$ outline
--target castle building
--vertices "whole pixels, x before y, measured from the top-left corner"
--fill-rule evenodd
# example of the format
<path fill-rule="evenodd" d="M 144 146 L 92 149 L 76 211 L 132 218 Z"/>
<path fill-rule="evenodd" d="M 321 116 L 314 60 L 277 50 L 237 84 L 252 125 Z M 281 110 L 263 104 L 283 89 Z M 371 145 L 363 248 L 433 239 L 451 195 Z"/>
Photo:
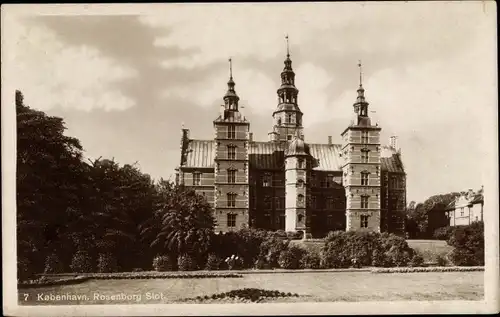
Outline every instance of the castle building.
<path fill-rule="evenodd" d="M 306 143 L 302 123 L 303 113 L 299 107 L 298 96 L 299 91 L 295 85 L 295 76 L 287 44 L 287 53 L 281 77 L 281 85 L 277 91 L 278 103 L 272 115 L 273 125 L 267 141 L 255 141 L 250 130 L 250 123 L 241 112 L 230 60 L 230 73 L 227 92 L 223 98 L 224 104 L 221 113 L 213 122 L 215 137 L 209 140 L 191 139 L 189 129 L 182 129 L 180 163 L 176 170 L 176 183 L 191 187 L 204 196 L 213 207 L 217 232 L 227 232 L 249 227 L 271 230 L 303 231 L 306 237 L 324 237 L 329 231 L 346 230 L 388 232 L 404 235 L 404 209 L 406 205 L 406 176 L 401 158 L 401 153 L 396 144 L 396 137 L 391 137 L 390 146 L 382 146 L 380 138 L 381 127 L 371 121 L 360 71 L 360 81 L 357 98 L 354 104 L 353 119 L 341 135 L 343 140 L 342 144 L 333 144 L 330 135 L 326 144 Z"/>

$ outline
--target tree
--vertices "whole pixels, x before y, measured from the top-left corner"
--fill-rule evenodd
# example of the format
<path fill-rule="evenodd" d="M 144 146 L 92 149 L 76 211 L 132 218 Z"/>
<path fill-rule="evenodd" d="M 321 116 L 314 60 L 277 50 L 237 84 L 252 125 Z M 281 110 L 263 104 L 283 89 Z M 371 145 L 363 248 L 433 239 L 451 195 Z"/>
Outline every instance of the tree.
<path fill-rule="evenodd" d="M 54 253 L 62 256 L 63 260 L 70 261 L 72 253 L 68 248 L 67 238 L 69 233 L 67 224 L 78 218 L 80 201 L 85 198 L 80 195 L 82 181 L 84 177 L 84 167 L 81 160 L 82 152 L 82 147 L 78 139 L 64 135 L 66 129 L 63 118 L 48 116 L 43 112 L 34 110 L 24 104 L 24 97 L 20 91 L 16 91 L 17 133 L 17 225 L 18 261 L 23 263 L 22 259 L 27 259 L 34 271 L 42 272 L 46 255 Z"/>
<path fill-rule="evenodd" d="M 175 185 L 168 181 L 162 179 L 157 183 L 158 199 L 154 216 L 142 226 L 142 237 L 147 241 L 151 241 L 150 245 L 153 250 L 159 254 L 167 253 L 174 255 L 195 255 L 197 260 L 208 252 L 213 236 L 213 230 L 215 225 L 215 221 L 212 215 L 212 209 L 203 196 L 197 194 L 194 190 L 181 186 Z"/>

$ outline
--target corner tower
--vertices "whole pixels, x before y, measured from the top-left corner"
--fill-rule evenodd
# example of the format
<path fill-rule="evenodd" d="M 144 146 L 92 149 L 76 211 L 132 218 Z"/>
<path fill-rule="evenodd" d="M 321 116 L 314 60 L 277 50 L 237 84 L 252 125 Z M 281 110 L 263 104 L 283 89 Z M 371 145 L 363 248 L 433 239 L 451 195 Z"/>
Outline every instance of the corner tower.
<path fill-rule="evenodd" d="M 298 131 L 294 138 L 290 143 L 289 147 L 285 152 L 285 183 L 286 199 L 285 203 L 286 213 L 285 231 L 303 231 L 305 239 L 310 236 L 310 226 L 311 216 L 308 212 L 308 208 L 310 204 L 310 199 L 309 180 L 311 176 L 311 170 L 313 162 L 309 147 L 300 137 Z"/>
<path fill-rule="evenodd" d="M 341 154 L 344 160 L 342 169 L 343 173 L 343 179 L 346 195 L 346 231 L 375 231 L 380 232 L 380 135 L 381 128 L 377 124 L 373 125 L 368 113 L 368 107 L 369 103 L 365 101 L 364 90 L 362 83 L 362 75 L 361 62 L 359 62 L 360 76 L 360 81 L 357 99 L 353 106 L 354 108 L 354 117 L 350 125 L 344 131 L 341 135 L 343 139 L 343 144 Z"/>
<path fill-rule="evenodd" d="M 232 60 L 229 59 L 230 76 L 228 83 L 228 90 L 223 98 L 224 102 L 222 113 L 218 118 L 214 120 L 215 138 L 215 183 L 214 181 L 215 197 L 214 201 L 216 225 L 216 232 L 224 232 L 238 230 L 248 226 L 249 218 L 249 211 L 248 160 L 248 150 L 249 132 L 250 124 L 247 120 L 239 111 L 239 98 L 235 90 L 235 84 L 232 74 Z"/>
<path fill-rule="evenodd" d="M 273 113 L 273 127 L 272 131 L 268 133 L 270 142 L 288 142 L 292 141 L 293 137 L 298 134 L 300 138 L 303 138 L 302 118 L 303 114 L 298 105 L 298 90 L 295 86 L 295 74 L 292 68 L 292 63 L 290 56 L 288 37 L 286 35 L 287 53 L 286 58 L 284 62 L 285 66 L 281 74 L 281 87 L 277 90 L 278 100 L 278 105 L 276 109 Z"/>

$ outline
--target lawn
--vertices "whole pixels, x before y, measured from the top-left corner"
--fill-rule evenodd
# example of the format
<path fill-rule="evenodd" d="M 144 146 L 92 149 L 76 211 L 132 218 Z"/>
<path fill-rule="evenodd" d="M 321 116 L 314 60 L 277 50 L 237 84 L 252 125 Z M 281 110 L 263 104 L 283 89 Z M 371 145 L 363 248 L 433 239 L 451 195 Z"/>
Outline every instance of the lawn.
<path fill-rule="evenodd" d="M 453 248 L 446 243 L 446 241 L 440 240 L 407 240 L 409 246 L 419 252 L 424 258 L 424 262 L 435 262 L 438 255 L 444 256 L 452 250 Z"/>
<path fill-rule="evenodd" d="M 255 288 L 285 292 L 297 293 L 302 296 L 298 298 L 281 299 L 277 301 L 312 301 L 317 302 L 340 301 L 407 300 L 481 300 L 484 296 L 484 272 L 411 273 L 375 274 L 367 272 L 345 272 L 339 273 L 317 272 L 312 273 L 288 274 L 278 273 L 256 274 L 245 274 L 243 278 L 174 279 L 93 280 L 78 284 L 20 290 L 19 299 L 21 305 L 62 305 L 75 304 L 176 303 L 184 299 L 245 288 Z M 50 299 L 50 295 L 59 295 L 76 297 L 72 299 Z M 126 294 L 125 299 L 110 299 L 110 295 L 119 295 Z M 158 296 L 153 299 L 148 294 Z M 44 295 L 48 299 L 43 301 Z M 96 296 L 101 296 L 99 300 Z"/>

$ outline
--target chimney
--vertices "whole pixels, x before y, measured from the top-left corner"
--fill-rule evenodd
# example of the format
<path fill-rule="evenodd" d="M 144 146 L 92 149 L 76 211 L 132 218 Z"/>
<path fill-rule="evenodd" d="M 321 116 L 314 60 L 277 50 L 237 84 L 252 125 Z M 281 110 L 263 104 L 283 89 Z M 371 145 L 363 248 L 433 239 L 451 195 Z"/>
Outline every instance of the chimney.
<path fill-rule="evenodd" d="M 184 140 L 188 140 L 189 138 L 190 130 L 185 128 L 182 128 L 182 139 Z"/>
<path fill-rule="evenodd" d="M 328 136 L 328 145 L 332 145 L 332 136 Z"/>
<path fill-rule="evenodd" d="M 397 147 L 397 136 L 391 136 L 390 139 L 390 143 L 389 143 L 391 148 L 397 151 L 398 150 Z"/>
<path fill-rule="evenodd" d="M 253 142 L 253 133 L 251 132 L 249 132 L 249 142 Z"/>

